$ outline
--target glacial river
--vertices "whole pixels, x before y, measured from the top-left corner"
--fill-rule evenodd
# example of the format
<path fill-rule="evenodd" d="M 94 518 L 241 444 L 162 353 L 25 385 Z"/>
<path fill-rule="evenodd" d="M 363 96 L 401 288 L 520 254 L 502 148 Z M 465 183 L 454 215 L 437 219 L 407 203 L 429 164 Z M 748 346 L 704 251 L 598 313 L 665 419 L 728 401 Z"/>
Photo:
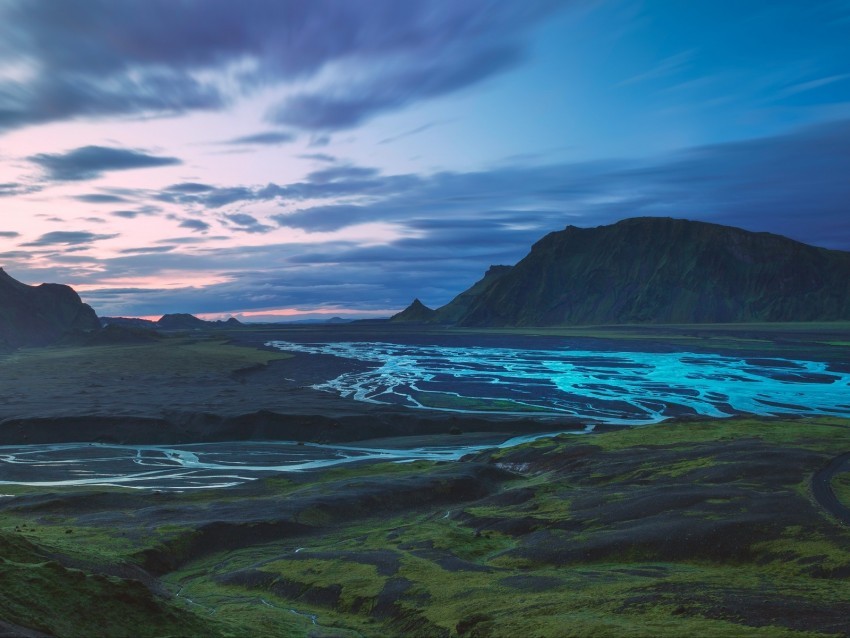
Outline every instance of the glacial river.
<path fill-rule="evenodd" d="M 555 415 L 606 423 L 629 424 L 653 423 L 672 416 L 691 415 L 722 417 L 740 414 L 779 415 L 785 414 L 850 416 L 850 373 L 826 362 L 763 357 L 741 357 L 685 352 L 608 352 L 567 348 L 533 349 L 476 346 L 462 347 L 365 342 L 301 343 L 274 341 L 267 344 L 288 352 L 331 355 L 368 364 L 358 371 L 348 372 L 313 387 L 360 401 L 466 413 L 489 412 Z"/>
<path fill-rule="evenodd" d="M 614 352 L 559 348 L 540 349 L 361 342 L 303 343 L 276 341 L 269 344 L 282 350 L 313 355 L 328 355 L 357 362 L 356 369 L 316 384 L 315 388 L 365 402 L 453 412 L 514 414 L 564 417 L 590 423 L 645 424 L 684 414 L 723 417 L 739 414 L 850 416 L 850 375 L 846 367 L 822 362 L 763 357 L 741 357 L 679 352 Z M 270 442 L 243 442 L 165 446 L 104 445 L 88 443 L 0 447 L 0 498 L 4 485 L 59 486 L 111 485 L 164 490 L 230 486 L 275 473 L 324 468 L 365 460 L 407 462 L 419 459 L 452 460 L 482 449 L 515 445 L 543 435 L 534 435 L 495 443 L 407 449 Z"/>
<path fill-rule="evenodd" d="M 513 446 L 552 434 L 533 434 L 485 444 L 401 448 L 370 447 L 286 442 L 233 442 L 190 444 L 175 446 L 72 443 L 11 446 L 0 446 L 0 498 L 8 495 L 2 493 L 4 485 L 22 485 L 42 487 L 75 486 L 120 486 L 145 489 L 174 490 L 228 487 L 273 474 L 328 468 L 358 461 L 385 461 L 403 463 L 419 460 L 446 461 L 457 460 L 467 454 L 489 449 Z"/>

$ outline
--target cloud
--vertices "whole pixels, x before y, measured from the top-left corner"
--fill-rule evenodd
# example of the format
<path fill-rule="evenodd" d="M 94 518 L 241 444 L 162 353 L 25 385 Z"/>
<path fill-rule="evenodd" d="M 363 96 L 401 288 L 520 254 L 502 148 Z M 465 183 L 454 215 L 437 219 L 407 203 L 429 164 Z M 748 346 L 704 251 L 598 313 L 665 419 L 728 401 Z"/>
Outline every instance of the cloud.
<path fill-rule="evenodd" d="M 86 231 L 53 231 L 42 235 L 36 240 L 21 245 L 26 246 L 52 246 L 56 245 L 75 246 L 89 244 L 94 242 L 113 238 L 119 236 L 116 234 L 97 234 Z"/>
<path fill-rule="evenodd" d="M 272 215 L 271 219 L 282 226 L 301 228 L 315 232 L 336 230 L 349 226 L 374 220 L 383 216 L 373 207 L 337 204 L 338 205 L 316 206 L 287 213 Z"/>
<path fill-rule="evenodd" d="M 94 179 L 101 176 L 104 172 L 176 165 L 182 163 L 178 158 L 153 156 L 141 151 L 97 146 L 84 146 L 65 153 L 51 154 L 38 154 L 27 158 L 44 168 L 49 178 L 58 181 L 74 181 Z"/>
<path fill-rule="evenodd" d="M 167 191 L 185 194 L 195 194 L 209 191 L 214 189 L 213 186 L 205 184 L 192 182 L 185 182 L 168 186 L 165 190 Z"/>
<path fill-rule="evenodd" d="M 162 253 L 173 251 L 175 246 L 146 246 L 144 247 L 124 249 L 119 252 L 122 254 L 139 254 Z"/>
<path fill-rule="evenodd" d="M 181 227 L 190 229 L 194 231 L 205 232 L 211 228 L 210 224 L 198 219 L 186 219 L 181 221 L 179 225 Z"/>
<path fill-rule="evenodd" d="M 12 231 L 0 231 L 0 237 L 5 238 L 16 238 L 20 236 L 20 233 Z"/>
<path fill-rule="evenodd" d="M 276 119 L 295 122 L 308 129 L 348 127 L 379 112 L 461 89 L 508 69 L 522 57 L 529 28 L 570 3 L 548 0 L 499 3 L 477 0 L 454 3 L 437 0 L 408 0 L 402 10 L 395 0 L 352 2 L 341 0 L 255 0 L 243 3 L 221 0 L 118 2 L 95 0 L 69 3 L 10 0 L 0 5 L 0 54 L 17 72 L 0 80 L 0 130 L 49 121 L 135 114 L 157 115 L 219 109 L 260 88 L 305 80 L 331 68 L 342 74 L 350 65 L 372 70 L 372 77 L 330 92 L 341 78 L 335 77 L 322 92 L 299 95 L 278 108 Z M 347 104 L 354 108 L 348 116 L 343 109 Z M 319 109 L 312 118 L 309 108 L 314 105 Z M 387 88 L 387 83 L 398 83 L 397 89 Z"/>
<path fill-rule="evenodd" d="M 154 206 L 146 205 L 133 210 L 121 210 L 113 211 L 109 214 L 113 216 L 129 219 L 133 219 L 139 216 L 148 216 L 155 215 L 160 212 L 159 208 Z"/>
<path fill-rule="evenodd" d="M 335 162 L 337 158 L 331 155 L 322 153 L 308 153 L 297 156 L 303 159 L 311 160 L 330 163 Z"/>
<path fill-rule="evenodd" d="M 42 188 L 36 185 L 31 185 L 16 183 L 0 183 L 0 197 L 9 197 L 22 195 L 37 192 Z"/>
<path fill-rule="evenodd" d="M 278 145 L 291 142 L 296 139 L 295 135 L 289 133 L 272 131 L 235 138 L 222 143 L 230 145 Z"/>
<path fill-rule="evenodd" d="M 357 84 L 336 86 L 319 92 L 303 93 L 288 98 L 268 114 L 269 121 L 309 130 L 339 130 L 353 128 L 378 114 L 403 107 L 414 102 L 441 96 L 472 85 L 517 66 L 522 60 L 522 50 L 519 45 L 509 46 L 496 46 L 465 58 L 452 56 L 436 61 L 425 58 L 419 63 Z"/>
<path fill-rule="evenodd" d="M 76 200 L 88 203 L 122 203 L 128 201 L 124 198 L 116 195 L 102 194 L 86 194 L 84 195 L 73 196 Z"/>
<path fill-rule="evenodd" d="M 237 230 L 250 233 L 266 233 L 274 228 L 268 225 L 263 224 L 254 217 L 248 214 L 240 213 L 226 214 L 224 216 L 233 226 Z"/>
<path fill-rule="evenodd" d="M 437 126 L 437 122 L 432 122 L 417 127 L 413 129 L 394 136 L 388 137 L 381 140 L 377 143 L 383 145 L 393 143 L 397 141 L 420 133 Z"/>

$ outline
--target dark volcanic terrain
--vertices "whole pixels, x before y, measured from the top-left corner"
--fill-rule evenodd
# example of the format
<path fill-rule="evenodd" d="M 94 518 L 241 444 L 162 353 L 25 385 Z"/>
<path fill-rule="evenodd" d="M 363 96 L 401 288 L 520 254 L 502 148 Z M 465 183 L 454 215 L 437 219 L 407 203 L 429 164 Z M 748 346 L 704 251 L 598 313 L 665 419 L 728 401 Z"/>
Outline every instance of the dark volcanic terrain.
<path fill-rule="evenodd" d="M 850 420 L 830 417 L 709 419 L 693 417 L 646 427 L 597 429 L 595 434 L 565 434 L 506 449 L 480 449 L 456 461 L 358 461 L 318 471 L 282 472 L 222 489 L 194 489 L 203 483 L 179 478 L 156 490 L 80 484 L 113 463 L 112 448 L 90 445 L 67 446 L 71 470 L 46 462 L 38 478 L 38 446 L 0 448 L 0 636 L 479 636 L 850 636 L 850 536 L 842 521 L 850 520 Z M 496 443 L 515 433 L 583 429 L 584 423 L 547 417 L 457 414 L 363 403 L 309 387 L 371 363 L 278 351 L 262 345 L 275 340 L 297 343 L 393 340 L 402 344 L 542 348 L 568 344 L 602 352 L 708 352 L 752 360 L 780 357 L 825 361 L 836 371 L 847 370 L 847 323 L 569 328 L 469 332 L 387 322 L 340 326 L 185 330 L 128 342 L 120 334 L 58 347 L 25 349 L 0 357 L 0 445 L 76 441 L 172 444 L 173 450 L 125 450 L 123 459 L 160 478 L 180 457 L 182 478 L 202 475 L 185 442 L 250 441 L 253 457 L 197 455 L 223 461 L 213 472 L 225 483 L 249 462 L 273 458 L 264 440 L 357 441 L 361 447 L 383 448 Z M 290 444 L 293 456 L 312 446 Z"/>

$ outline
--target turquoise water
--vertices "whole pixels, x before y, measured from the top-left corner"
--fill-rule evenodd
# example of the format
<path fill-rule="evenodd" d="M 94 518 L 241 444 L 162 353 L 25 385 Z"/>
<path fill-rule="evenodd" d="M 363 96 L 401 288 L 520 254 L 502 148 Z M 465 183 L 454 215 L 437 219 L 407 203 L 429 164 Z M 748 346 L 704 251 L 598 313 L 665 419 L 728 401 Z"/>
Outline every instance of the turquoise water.
<path fill-rule="evenodd" d="M 182 490 L 229 487 L 259 478 L 280 473 L 323 469 L 355 462 L 376 461 L 403 463 L 420 460 L 439 461 L 455 461 L 468 454 L 495 448 L 507 448 L 551 435 L 536 433 L 487 443 L 416 447 L 370 447 L 359 445 L 300 443 L 281 441 L 258 442 L 246 441 L 188 444 L 178 446 L 72 443 L 0 446 L 0 499 L 13 496 L 2 492 L 3 485 L 25 485 L 37 487 L 78 486 L 118 486 L 137 489 Z"/>
<path fill-rule="evenodd" d="M 572 349 L 528 349 L 475 346 L 466 347 L 368 342 L 300 343 L 277 341 L 267 344 L 280 349 L 298 353 L 331 355 L 370 364 L 313 386 L 360 401 L 459 412 L 552 414 L 609 423 L 652 423 L 671 416 L 698 415 L 721 417 L 745 413 L 764 415 L 785 415 L 789 414 L 850 416 L 850 375 L 825 362 L 680 352 L 610 352 Z"/>

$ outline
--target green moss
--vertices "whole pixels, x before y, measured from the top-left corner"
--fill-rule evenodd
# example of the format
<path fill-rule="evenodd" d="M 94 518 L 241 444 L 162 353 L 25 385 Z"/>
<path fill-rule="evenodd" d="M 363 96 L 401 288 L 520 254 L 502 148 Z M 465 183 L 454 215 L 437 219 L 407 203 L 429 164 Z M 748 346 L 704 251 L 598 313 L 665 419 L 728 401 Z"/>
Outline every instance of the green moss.
<path fill-rule="evenodd" d="M 112 577 L 88 574 L 79 570 L 66 568 L 56 562 L 18 563 L 0 559 L 0 607 L 4 619 L 19 625 L 62 636 L 114 636 L 223 635 L 215 623 L 206 622 L 196 616 L 171 607 L 153 595 L 141 583 Z"/>
<path fill-rule="evenodd" d="M 351 611 L 355 604 L 364 599 L 373 600 L 379 595 L 385 584 L 385 579 L 378 576 L 375 566 L 342 559 L 321 560 L 317 559 L 297 560 L 290 559 L 271 562 L 263 565 L 261 570 L 302 584 L 307 587 L 318 587 L 325 588 L 338 586 L 342 588 L 338 611 L 345 612 Z M 372 607 L 367 604 L 366 611 Z"/>
<path fill-rule="evenodd" d="M 557 439 L 561 448 L 588 443 L 608 451 L 631 449 L 638 449 L 643 446 L 693 446 L 705 443 L 727 441 L 744 438 L 756 438 L 772 444 L 791 445 L 818 451 L 833 451 L 836 445 L 850 445 L 850 420 L 831 417 L 822 417 L 806 419 L 766 419 L 742 418 L 704 419 L 692 421 L 672 421 L 594 434 L 590 437 L 572 437 L 562 436 Z"/>
<path fill-rule="evenodd" d="M 831 483 L 831 486 L 838 500 L 846 507 L 850 507 L 850 472 L 842 472 L 834 476 Z"/>
<path fill-rule="evenodd" d="M 806 473 L 795 485 L 777 484 L 743 473 L 710 485 L 694 485 L 692 474 L 724 462 L 724 442 L 748 454 L 777 453 L 802 448 L 817 451 L 803 467 L 815 467 L 850 443 L 847 420 L 818 418 L 701 420 L 535 442 L 506 454 L 539 469 L 510 481 L 489 485 L 490 494 L 435 508 L 415 503 L 393 514 L 365 505 L 350 522 L 319 506 L 304 511 L 301 520 L 313 526 L 309 535 L 251 544 L 249 525 L 237 549 L 199 556 L 161 579 L 175 597 L 168 603 L 127 582 L 95 574 L 100 565 L 121 566 L 146 548 L 168 545 L 175 552 L 196 533 L 192 524 L 136 526 L 132 535 L 121 536 L 121 527 L 80 523 L 86 519 L 40 510 L 38 521 L 0 509 L 0 615 L 9 621 L 59 635 L 86 635 L 93 626 L 71 619 L 87 606 L 105 617 L 104 626 L 115 634 L 148 614 L 151 635 L 346 636 L 428 635 L 442 630 L 452 636 L 800 636 L 821 634 L 792 631 L 798 609 L 811 627 L 830 627 L 824 618 L 833 608 L 840 621 L 850 601 L 850 581 L 837 577 L 850 567 L 850 534 L 827 517 L 793 518 L 788 528 L 749 522 L 747 494 L 770 493 L 790 508 L 811 504 Z M 360 494 L 362 483 L 391 482 L 436 472 L 428 480 L 444 476 L 445 463 L 368 464 L 264 481 L 262 489 L 238 496 L 253 517 L 277 497 L 295 502 L 328 492 Z M 636 535 L 656 525 L 699 535 L 703 529 L 695 518 L 740 523 L 740 553 L 669 558 L 662 542 L 584 554 L 604 534 L 628 525 Z M 643 516 L 639 503 L 650 505 L 671 486 L 681 492 L 691 486 L 715 497 Z M 169 497 L 169 511 L 206 512 L 202 506 L 236 494 L 223 490 Z M 392 565 L 381 569 L 357 553 L 380 552 Z M 850 474 L 839 474 L 833 487 L 846 499 Z M 381 597 L 403 578 L 407 589 L 388 601 Z M 268 574 L 268 581 L 231 578 L 239 572 Z M 565 469 L 546 464 L 554 459 L 576 460 Z M 111 512 L 113 520 L 120 516 L 133 523 L 133 512 Z M 340 593 L 323 598 L 308 595 L 324 589 Z M 737 445 L 743 439 L 758 439 L 758 446 Z M 383 617 L 372 617 L 380 599 Z M 664 461 L 650 464 L 650 453 Z"/>
<path fill-rule="evenodd" d="M 660 467 L 654 464 L 643 464 L 634 474 L 644 477 L 660 477 L 677 478 L 682 477 L 694 471 L 705 468 L 714 466 L 716 462 L 712 457 L 702 457 L 694 459 L 686 459 L 667 465 Z"/>

